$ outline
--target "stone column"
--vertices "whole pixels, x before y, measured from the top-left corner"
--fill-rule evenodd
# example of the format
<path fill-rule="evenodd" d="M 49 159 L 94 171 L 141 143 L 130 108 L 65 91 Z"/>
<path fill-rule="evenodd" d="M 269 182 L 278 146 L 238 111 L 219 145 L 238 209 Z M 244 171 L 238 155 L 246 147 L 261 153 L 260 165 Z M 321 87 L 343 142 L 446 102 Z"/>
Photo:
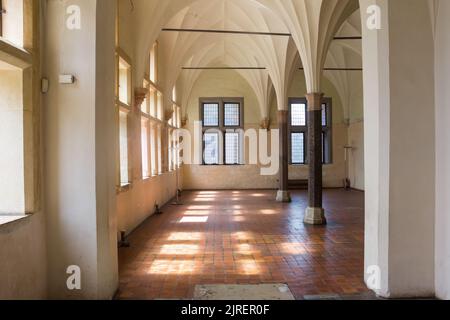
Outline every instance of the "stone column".
<path fill-rule="evenodd" d="M 307 224 L 318 225 L 327 224 L 322 206 L 322 132 L 321 109 L 323 94 L 319 93 L 312 93 L 307 95 L 308 105 L 308 152 L 309 172 L 308 187 L 309 195 L 308 208 L 306 209 L 304 221 Z"/>
<path fill-rule="evenodd" d="M 280 168 L 279 173 L 279 189 L 276 197 L 277 202 L 290 202 L 291 200 L 290 194 L 288 190 L 288 110 L 279 110 L 278 113 L 279 137 L 280 140 L 279 145 Z"/>

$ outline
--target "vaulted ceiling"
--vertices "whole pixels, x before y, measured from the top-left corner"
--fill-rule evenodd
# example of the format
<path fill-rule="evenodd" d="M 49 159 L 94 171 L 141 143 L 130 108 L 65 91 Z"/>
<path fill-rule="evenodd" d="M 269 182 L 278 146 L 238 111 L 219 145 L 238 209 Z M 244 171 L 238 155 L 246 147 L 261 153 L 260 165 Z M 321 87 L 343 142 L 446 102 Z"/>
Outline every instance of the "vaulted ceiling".
<path fill-rule="evenodd" d="M 303 65 L 308 92 L 321 92 L 322 69 L 326 61 L 333 66 L 345 67 L 353 55 L 348 52 L 361 53 L 360 43 L 353 41 L 332 41 L 337 32 L 346 35 L 360 35 L 361 24 L 358 13 L 353 14 L 358 8 L 358 0 L 164 0 L 133 0 L 135 17 L 136 57 L 138 69 L 137 77 L 142 77 L 147 55 L 153 42 L 159 40 L 162 62 L 160 71 L 163 88 L 169 93 L 177 82 L 182 87 L 178 89 L 182 105 L 186 102 L 200 70 L 186 70 L 182 72 L 182 67 L 241 66 L 264 67 L 266 70 L 242 70 L 238 71 L 250 84 L 259 100 L 262 118 L 268 115 L 268 107 L 273 90 L 276 96 L 279 109 L 287 108 L 286 94 L 293 72 Z M 161 32 L 161 28 L 185 29 L 226 30 L 290 34 L 292 36 L 274 35 L 223 34 L 192 32 Z M 329 74 L 329 78 L 338 87 L 343 100 L 349 94 L 344 90 L 349 87 L 344 74 Z"/>

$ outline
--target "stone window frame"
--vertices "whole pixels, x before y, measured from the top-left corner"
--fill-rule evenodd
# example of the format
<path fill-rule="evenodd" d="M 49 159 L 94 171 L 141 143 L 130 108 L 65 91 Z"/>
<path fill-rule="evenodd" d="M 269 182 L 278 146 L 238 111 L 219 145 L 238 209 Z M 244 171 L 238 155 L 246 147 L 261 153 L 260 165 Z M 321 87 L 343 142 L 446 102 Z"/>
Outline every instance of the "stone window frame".
<path fill-rule="evenodd" d="M 201 157 L 203 166 L 215 166 L 219 165 L 228 166 L 238 166 L 243 165 L 244 159 L 243 137 L 244 127 L 244 111 L 245 105 L 243 97 L 213 97 L 207 98 L 203 97 L 199 99 L 199 108 L 200 120 L 202 124 L 202 153 Z M 205 144 L 203 140 L 203 136 L 206 131 L 213 131 L 215 130 L 220 132 L 219 141 L 219 164 L 206 164 L 203 155 L 205 147 Z M 226 157 L 225 134 L 227 132 L 238 132 L 241 131 L 240 140 L 239 163 L 235 164 L 226 164 L 225 161 Z M 219 126 L 209 126 L 205 127 L 203 126 L 204 118 L 203 108 L 204 104 L 219 104 Z M 225 126 L 225 113 L 224 106 L 228 103 L 237 103 L 240 107 L 240 120 L 238 126 Z"/>

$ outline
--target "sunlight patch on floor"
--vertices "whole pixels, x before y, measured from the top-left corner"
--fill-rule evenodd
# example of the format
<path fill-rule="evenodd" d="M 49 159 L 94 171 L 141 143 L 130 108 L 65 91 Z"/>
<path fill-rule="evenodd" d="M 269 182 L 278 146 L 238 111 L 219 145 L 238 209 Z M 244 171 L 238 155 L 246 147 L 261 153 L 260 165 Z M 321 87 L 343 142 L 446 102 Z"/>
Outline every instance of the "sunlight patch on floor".
<path fill-rule="evenodd" d="M 180 223 L 206 223 L 208 221 L 208 217 L 206 216 L 197 216 L 199 217 L 193 216 L 189 217 L 189 216 L 187 217 L 183 217 L 180 221 Z"/>

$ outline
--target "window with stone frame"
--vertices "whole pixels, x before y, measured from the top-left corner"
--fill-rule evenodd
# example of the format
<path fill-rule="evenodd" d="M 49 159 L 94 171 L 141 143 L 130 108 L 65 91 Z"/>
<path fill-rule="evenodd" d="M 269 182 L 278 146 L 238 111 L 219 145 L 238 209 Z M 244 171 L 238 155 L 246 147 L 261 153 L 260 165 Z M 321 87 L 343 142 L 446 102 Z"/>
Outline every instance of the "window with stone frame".
<path fill-rule="evenodd" d="M 243 116 L 244 100 L 241 98 L 202 98 L 200 101 L 200 113 L 203 129 L 203 165 L 239 165 L 243 163 Z"/>

